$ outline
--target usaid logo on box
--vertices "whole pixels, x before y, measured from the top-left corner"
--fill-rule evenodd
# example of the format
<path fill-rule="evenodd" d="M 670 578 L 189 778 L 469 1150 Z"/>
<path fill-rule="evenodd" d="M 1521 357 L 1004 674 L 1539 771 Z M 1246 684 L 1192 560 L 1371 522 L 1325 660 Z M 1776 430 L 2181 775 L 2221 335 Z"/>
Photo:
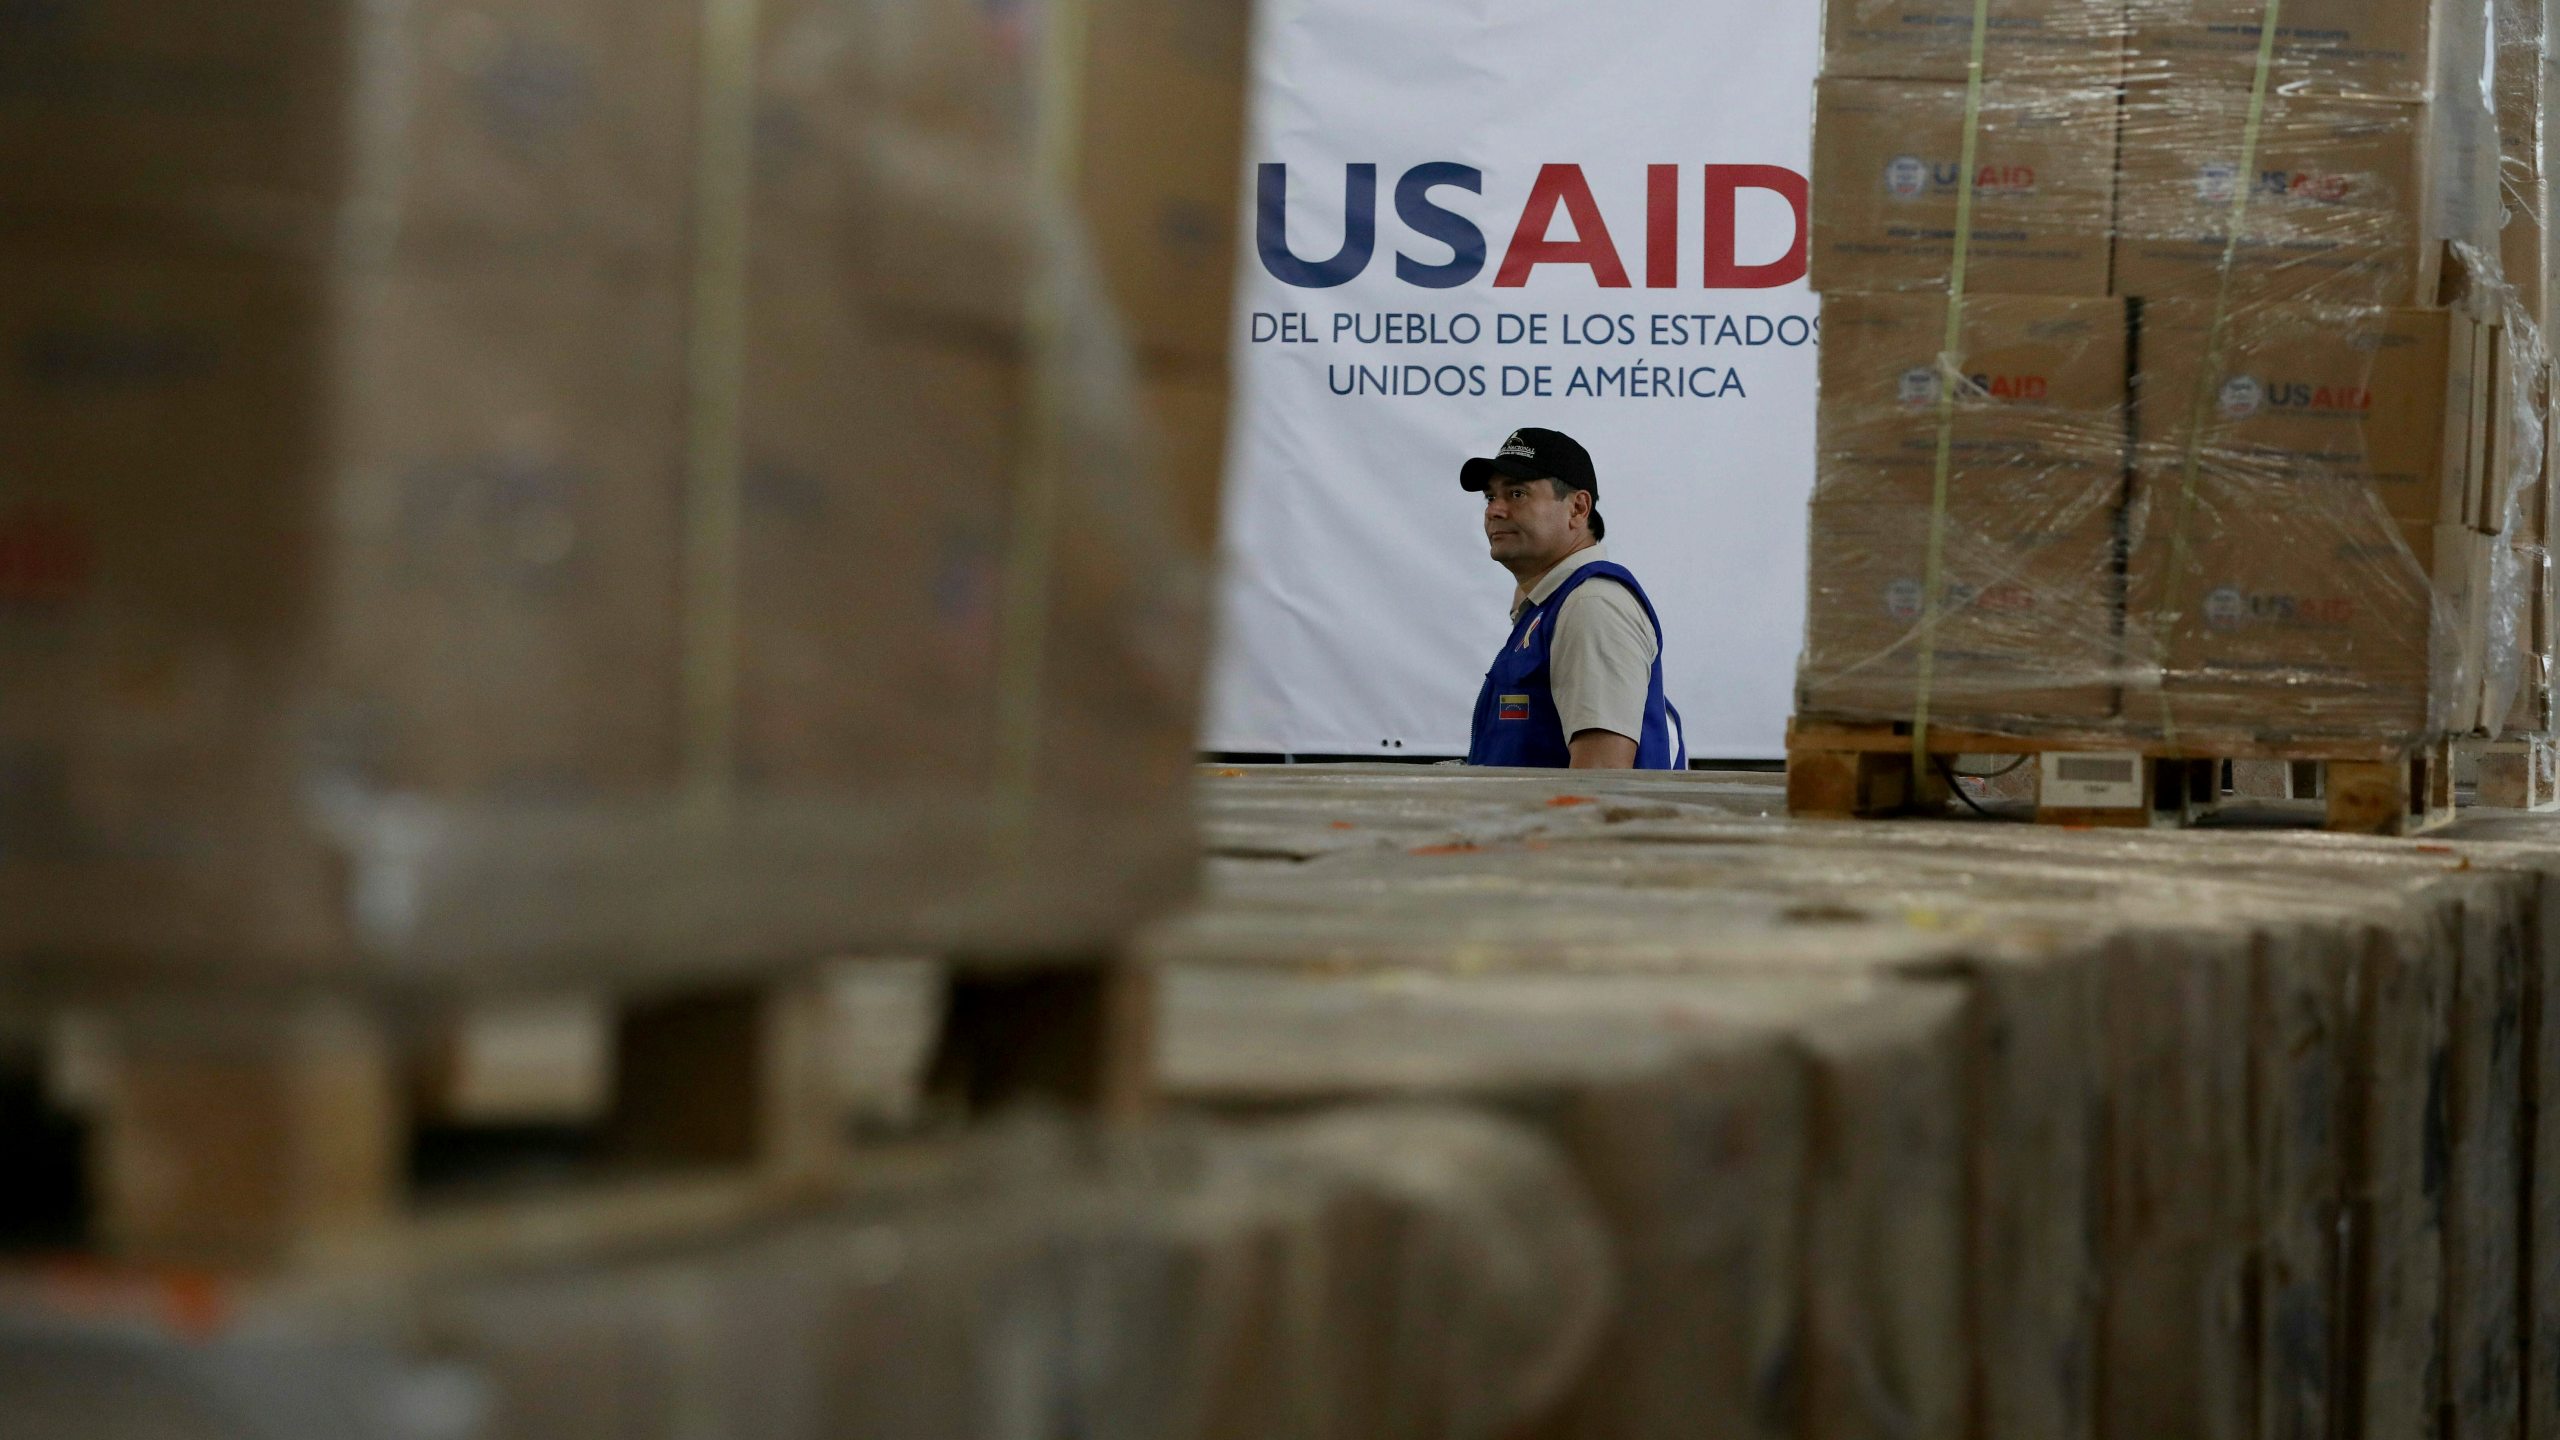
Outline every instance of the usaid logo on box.
<path fill-rule="evenodd" d="M 1960 162 L 1933 162 L 1911 154 L 1890 159 L 1883 172 L 1886 192 L 1897 199 L 1916 199 L 1928 196 L 1953 194 L 1960 186 L 1964 173 Z M 2032 196 L 2038 189 L 2038 173 L 2032 165 L 1982 164 L 1975 173 L 1975 193 L 1987 196 Z"/>
<path fill-rule="evenodd" d="M 2260 412 L 2265 400 L 2265 387 L 2254 376 L 2240 375 L 2227 380 L 2221 388 L 2218 397 L 2218 407 L 2222 418 L 2234 420 L 2250 418 Z"/>
<path fill-rule="evenodd" d="M 2335 415 L 2360 415 L 2371 410 L 2374 396 L 2369 388 L 2359 385 L 2332 385 L 2301 381 L 2263 382 L 2252 376 L 2235 376 L 2224 384 L 2217 400 L 2222 417 L 2234 420 L 2250 418 L 2267 409 Z"/>
<path fill-rule="evenodd" d="M 1884 596 L 1886 611 L 1891 618 L 1901 621 L 1915 621 L 1923 612 L 1925 597 L 1924 587 L 1919 580 L 1906 578 L 1893 581 L 1886 588 Z"/>
<path fill-rule="evenodd" d="M 2271 169 L 2258 172 L 2250 186 L 2254 198 L 2324 204 L 2342 204 L 2354 197 L 2358 186 L 2350 175 L 2286 169 Z M 2196 194 L 2202 202 L 2227 205 L 2238 199 L 2239 168 L 2226 162 L 2210 162 L 2200 168 L 2195 184 Z"/>
<path fill-rule="evenodd" d="M 2349 596 L 2308 596 L 2283 593 L 2250 594 L 2237 587 L 2220 587 L 2205 596 L 2204 616 L 2208 629 L 2232 630 L 2256 623 L 2290 627 L 2316 626 L 2335 627 L 2352 623 L 2356 613 L 2356 602 Z"/>
<path fill-rule="evenodd" d="M 2014 402 L 2043 400 L 2050 395 L 2050 377 L 2039 375 L 1983 372 L 1964 377 L 1958 398 Z M 1934 366 L 1919 366 L 1904 372 L 1897 383 L 1897 397 L 1906 408 L 1917 408 L 1934 403 L 1941 398 L 1940 378 Z"/>
<path fill-rule="evenodd" d="M 1969 611 L 2019 615 L 2036 609 L 2036 591 L 2024 582 L 2010 582 L 1981 587 L 1961 581 L 1949 580 L 1942 583 L 1942 609 L 1949 614 Z M 1883 594 L 1887 615 L 1898 621 L 1917 621 L 1924 613 L 1926 594 L 1922 581 L 1906 578 L 1888 583 Z"/>

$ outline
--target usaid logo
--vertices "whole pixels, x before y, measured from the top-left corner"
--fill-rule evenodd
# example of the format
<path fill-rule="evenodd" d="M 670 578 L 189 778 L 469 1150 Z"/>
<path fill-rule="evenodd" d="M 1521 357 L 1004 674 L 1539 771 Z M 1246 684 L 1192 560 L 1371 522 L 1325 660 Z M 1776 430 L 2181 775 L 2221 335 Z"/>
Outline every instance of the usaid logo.
<path fill-rule="evenodd" d="M 1959 163 L 1929 161 L 1917 156 L 1903 155 L 1890 160 L 1883 171 L 1887 194 L 1899 199 L 1914 199 L 1929 195 L 1951 195 L 1960 188 L 1964 173 Z M 1987 196 L 2030 196 L 2038 191 L 2038 176 L 2033 166 L 2014 164 L 1984 164 L 1975 171 L 1974 186 L 1976 193 Z"/>
<path fill-rule="evenodd" d="M 2255 377 L 2243 375 L 2228 379 L 2219 391 L 2218 408 L 2223 418 L 2235 420 L 2249 418 L 2257 414 L 2264 405 L 2265 389 Z"/>
<path fill-rule="evenodd" d="M 1920 581 L 1906 578 L 1893 581 L 1886 587 L 1884 598 L 1887 615 L 1896 620 L 1909 621 L 1918 619 L 1922 614 L 1925 598 L 1924 587 Z"/>
<path fill-rule="evenodd" d="M 2306 171 L 2270 170 L 2258 176 L 2257 189 L 2268 198 L 2329 205 L 2342 204 L 2352 199 L 2357 188 L 2354 179 L 2349 175 Z"/>
<path fill-rule="evenodd" d="M 1934 367 L 1922 366 L 1905 371 L 1898 381 L 1897 391 L 1900 402 L 1903 406 L 1915 408 L 1935 403 L 1940 397 L 1940 382 Z"/>
<path fill-rule="evenodd" d="M 1809 247 L 1809 190 L 1803 174 L 1780 166 L 1747 164 L 1644 166 L 1642 213 L 1606 213 L 1581 164 L 1540 166 L 1497 264 L 1489 242 L 1488 218 L 1471 215 L 1460 196 L 1484 194 L 1486 173 L 1475 166 L 1435 160 L 1409 168 L 1393 188 L 1394 217 L 1423 253 L 1399 250 L 1393 259 L 1396 280 L 1416 288 L 1442 290 L 1474 285 L 1491 268 L 1497 289 L 1524 287 L 1542 267 L 1581 268 L 1598 288 L 1753 290 L 1787 286 L 1805 277 Z M 1256 253 L 1268 275 L 1296 289 L 1326 289 L 1346 285 L 1368 272 L 1380 247 L 1380 167 L 1373 162 L 1342 165 L 1342 236 L 1329 255 L 1309 259 L 1293 249 L 1290 237 L 1290 166 L 1266 162 L 1257 168 Z M 1775 196 L 1793 211 L 1794 231 L 1786 251 L 1773 261 L 1747 262 L 1739 258 L 1741 195 L 1755 191 Z"/>
<path fill-rule="evenodd" d="M 2208 628 L 2227 631 L 2247 625 L 2268 625 L 2280 627 L 2337 627 L 2354 623 L 2357 608 L 2354 598 L 2343 595 L 2322 596 L 2272 592 L 2251 595 L 2233 586 L 2215 590 L 2206 597 L 2205 617 Z"/>
<path fill-rule="evenodd" d="M 2340 204 L 2352 199 L 2358 186 L 2350 175 L 2285 169 L 2269 169 L 2257 173 L 2251 183 L 2252 193 L 2260 198 L 2320 204 Z M 2235 165 L 2215 161 L 2200 168 L 2196 181 L 2196 193 L 2202 202 L 2228 205 L 2237 199 L 2241 173 Z"/>
<path fill-rule="evenodd" d="M 2370 411 L 2373 403 L 2372 391 L 2360 385 L 2327 385 L 2308 382 L 2271 382 L 2267 387 L 2267 404 L 2276 408 L 2328 413 L 2359 414 Z"/>

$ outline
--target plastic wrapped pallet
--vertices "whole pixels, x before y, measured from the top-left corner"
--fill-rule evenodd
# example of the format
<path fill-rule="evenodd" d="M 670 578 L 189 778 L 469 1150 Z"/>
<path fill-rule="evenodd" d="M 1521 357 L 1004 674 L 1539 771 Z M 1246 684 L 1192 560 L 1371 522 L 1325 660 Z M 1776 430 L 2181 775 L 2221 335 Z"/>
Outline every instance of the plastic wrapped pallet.
<path fill-rule="evenodd" d="M 1817 720 L 2071 735 L 2096 748 L 2228 749 L 2325 737 L 2413 745 L 2528 718 L 2541 553 L 2518 542 L 2546 421 L 2539 324 L 2499 271 L 2502 249 L 2540 243 L 2503 227 L 2501 119 L 2538 106 L 2539 86 L 2500 78 L 2541 46 L 2515 39 L 2523 0 L 2301 0 L 2135 0 L 2119 5 L 1868 6 L 1834 3 L 1817 108 L 1815 276 L 1827 310 L 1800 714 Z M 2111 58 L 2093 72 L 2039 48 L 2066 31 Z"/>
<path fill-rule="evenodd" d="M 662 1 L 627 13 L 588 6 L 270 0 L 212 19 L 157 0 L 111 0 L 0 16 L 0 210 L 11 283 L 0 294 L 0 412 L 15 438 L 0 466 L 0 543 L 11 622 L 0 642 L 0 791 L 0 952 L 189 973 L 568 976 L 610 962 L 622 977 L 792 962 L 846 949 L 1093 950 L 1184 891 L 1193 864 L 1181 793 L 1190 743 L 1201 554 L 1139 450 L 1119 331 L 1070 224 L 1078 0 L 994 12 L 949 0 Z"/>
<path fill-rule="evenodd" d="M 1371 853 L 1228 874 L 1209 913 L 1241 934 L 1286 935 L 1310 968 L 1345 990 L 1331 1016 L 1428 1013 L 1438 1024 L 1367 1067 L 1466 1053 L 1471 1039 L 1441 989 L 1359 977 L 1445 958 L 1448 990 L 1526 985 L 1543 970 L 1584 977 L 1669 967 L 1726 984 L 1774 934 L 1848 962 L 1897 932 L 1970 952 L 1987 980 L 2022 953 L 2056 955 L 2094 977 L 2092 1031 L 2061 1029 L 2025 1005 L 2024 978 L 1989 986 L 1967 1133 L 1996 1152 L 1974 1170 L 1977 1285 L 2004 1296 L 1981 1345 L 1995 1404 L 2035 1394 L 2033 1356 L 2095 1386 L 2085 1422 L 2099 1434 L 2323 1435 L 2354 1413 L 2377 1435 L 2427 1427 L 2443 1374 L 2460 1427 L 2502 1432 L 2518 1387 L 2516 1297 L 2532 1296 L 2545 1326 L 2553 1290 L 2518 1278 L 2559 1244 L 2538 1184 L 2521 1210 L 2526 1110 L 2552 1073 L 2534 999 L 2555 980 L 2553 821 L 2515 820 L 2543 846 L 2392 847 L 2322 836 L 2272 846 L 2263 833 L 2113 838 L 2005 825 L 1904 830 L 1774 825 L 1722 785 L 1648 786 L 1662 801 L 1589 824 L 1399 858 Z M 2087 1223 L 2092 1256 L 2078 1275 L 2099 1315 L 2084 1332 L 2018 1326 L 2022 1296 L 1994 1281 L 2029 1250 Z M 2090 1061 L 2088 1143 L 2054 1145 L 2059 1110 L 1987 1103 L 2027 1074 L 2057 1084 L 2053 1056 L 2028 1067 L 2014 1051 L 2032 1037 L 2077 1034 Z M 1340 819 L 1362 817 L 1371 776 L 1302 779 L 1309 814 L 1328 795 Z M 1464 783 L 1468 805 L 1504 792 L 1525 816 L 1546 803 L 1505 776 Z M 2053 1415 L 1996 1409 L 1987 1434 L 2050 1434 Z M 2026 1164 L 2034 1154 L 2088 1166 L 2088 1188 Z M 1211 1068 L 1267 1067 L 1264 1056 L 1198 1057 Z M 1575 899 L 1572 920 L 1545 927 L 1538 915 Z M 1291 1027 L 1273 1022 L 1262 1043 L 1283 1050 Z M 2083 1334 L 2085 1351 L 2028 1346 Z M 1221 787 L 1209 785 L 1210 826 L 1220 828 Z M 1433 893 L 1462 904 L 1427 919 Z"/>
<path fill-rule="evenodd" d="M 1782 849 L 1725 856 L 1626 853 L 1557 837 L 1525 846 L 1427 847 L 1415 855 L 1356 854 L 1308 867 L 1229 873 L 1226 900 L 1148 944 L 1158 960 L 1375 972 L 1680 977 L 1745 986 L 1774 979 L 1919 979 L 1946 982 L 1963 1000 L 1958 1123 L 1934 1130 L 1949 1148 L 1930 1161 L 1926 1145 L 1891 1162 L 1918 1178 L 1951 1164 L 1976 1203 L 1950 1236 L 1966 1279 L 1951 1291 L 1922 1232 L 1937 1224 L 1919 1211 L 1878 1219 L 1872 1204 L 1897 1205 L 1896 1186 L 1873 1187 L 1861 1168 L 1840 1178 L 1852 1198 L 1837 1212 L 1849 1226 L 1806 1280 L 1809 1312 L 1842 1317 L 1823 1361 L 1805 1383 L 1816 1434 L 1865 1434 L 1878 1426 L 1942 1435 L 1975 1423 L 1997 1434 L 2081 1433 L 2090 1421 L 2090 1315 L 2088 971 L 2051 952 L 2009 954 L 1839 907 L 1843 873 Z M 1815 1083 L 1880 1096 L 1894 1092 L 1892 1048 L 1863 1052 L 1842 1025 L 1838 1050 L 1816 1039 Z M 1956 1376 L 1888 1358 L 1933 1355 L 1952 1304 L 1978 1340 L 1969 1370 Z M 1920 1118 L 1881 1127 L 1864 1103 L 1846 1116 L 1857 1134 L 1816 1135 L 1811 1146 L 1918 1144 Z"/>
<path fill-rule="evenodd" d="M 647 1246 L 595 1246 L 538 1262 L 481 1260 L 355 1286 L 273 1291 L 237 1308 L 203 1304 L 173 1328 L 141 1284 L 122 1306 L 68 1283 L 0 1303 L 1 1435 L 80 1434 L 106 1440 L 373 1440 L 599 1440 L 717 1433 L 747 1440 L 1022 1440 L 1028 1437 L 1494 1440 L 1540 1418 L 1579 1371 L 1612 1301 L 1606 1244 L 1576 1183 L 1552 1148 L 1512 1124 L 1447 1111 L 1377 1108 L 1256 1132 L 1163 1133 L 1100 1145 L 1036 1133 L 979 1143 L 957 1164 L 932 1165 L 820 1214 Z"/>
<path fill-rule="evenodd" d="M 1205 965 L 1174 970 L 1167 997 L 1165 1083 L 1173 1097 L 1246 1110 L 1388 1097 L 1466 1099 L 1540 1126 L 1570 1155 L 1613 1238 L 1622 1307 L 1554 1433 L 1630 1440 L 1695 1432 L 1768 1437 L 1867 1433 L 1901 1419 L 1916 1433 L 1943 1433 L 1960 1408 L 1957 1393 L 1931 1379 L 1961 1371 L 1948 1286 L 1962 1238 L 1954 1126 L 1964 1027 L 1960 997 L 1945 986 L 1843 976 L 1463 975 L 1416 967 L 1336 979 L 1276 968 Z M 1279 920 L 1259 947 L 1248 933 L 1218 935 L 1219 951 L 1280 961 L 1297 952 Z M 1442 923 L 1423 910 L 1375 939 Z"/>

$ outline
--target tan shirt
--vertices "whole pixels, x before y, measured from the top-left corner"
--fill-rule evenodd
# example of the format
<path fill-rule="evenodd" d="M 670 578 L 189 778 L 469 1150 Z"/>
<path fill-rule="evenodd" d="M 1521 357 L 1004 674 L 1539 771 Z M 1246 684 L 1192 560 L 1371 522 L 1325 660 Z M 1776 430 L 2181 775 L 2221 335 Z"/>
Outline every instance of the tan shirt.
<path fill-rule="evenodd" d="M 1654 627 L 1632 592 L 1617 581 L 1603 579 L 1583 585 L 1568 598 L 1557 618 L 1550 646 L 1550 683 L 1567 740 L 1590 730 L 1606 730 L 1641 743 L 1652 668 L 1660 647 Z M 1545 602 L 1581 567 L 1607 559 L 1605 545 L 1595 545 L 1569 556 L 1527 589 L 1516 589 L 1511 613 L 1514 624 L 1526 605 Z"/>

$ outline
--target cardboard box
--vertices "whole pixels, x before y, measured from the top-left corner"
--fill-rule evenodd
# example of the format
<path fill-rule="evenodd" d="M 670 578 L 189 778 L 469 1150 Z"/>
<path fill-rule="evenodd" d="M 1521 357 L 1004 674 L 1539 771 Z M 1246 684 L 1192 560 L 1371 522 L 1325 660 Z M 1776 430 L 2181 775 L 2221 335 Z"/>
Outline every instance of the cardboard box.
<path fill-rule="evenodd" d="M 2548 372 L 2539 337 L 2526 325 L 2501 324 L 2480 329 L 2488 341 L 2490 365 L 2481 393 L 2486 412 L 2481 430 L 2484 447 L 2474 499 L 2464 520 L 2485 533 L 2531 538 L 2538 524 L 2526 511 L 2537 505 L 2547 457 L 2545 445 L 2549 399 L 2543 388 Z"/>
<path fill-rule="evenodd" d="M 1811 281 L 1816 291 L 1945 291 L 1949 283 L 1961 172 L 1965 87 L 1927 82 L 1825 79 L 1818 84 L 1811 227 Z M 1968 291 L 1981 294 L 2104 295 L 2107 291 L 2114 184 L 2116 101 L 2113 89 L 2054 90 L 2003 86 L 1989 89 L 1981 112 Z"/>
<path fill-rule="evenodd" d="M 2544 133 L 2550 0 L 2495 0 L 2495 94 L 2499 142 L 2502 212 L 2501 247 L 2502 269 L 2525 312 L 2542 329 L 2549 330 L 2548 283 L 2552 263 L 2549 218 L 2552 197 Z"/>
<path fill-rule="evenodd" d="M 1952 443 L 1954 493 L 1970 498 L 1996 496 L 2019 503 L 2062 502 L 2096 487 L 2117 498 L 2128 441 L 2129 316 L 2124 301 L 1985 295 L 1970 298 L 1964 309 Z M 1833 293 L 1824 298 L 1817 437 L 1819 498 L 1840 502 L 1928 504 L 1934 491 L 1947 302 L 1940 296 Z"/>
<path fill-rule="evenodd" d="M 2213 732 L 2244 736 L 2334 735 L 2379 738 L 2439 733 L 2455 724 L 2461 695 L 2461 639 L 2471 608 L 2472 579 L 2486 563 L 2487 540 L 2465 527 L 2399 523 L 2367 511 L 2241 507 L 2220 496 L 2193 509 L 2180 568 L 2174 524 L 2157 504 L 2132 551 L 2126 622 L 2127 651 L 2158 670 L 2159 684 L 2181 733 Z M 2127 696 L 2128 719 L 2151 720 L 2161 701 Z M 2137 478 L 2144 492 L 2165 496 L 2175 478 L 2147 472 Z"/>
<path fill-rule="evenodd" d="M 1951 507 L 1945 523 L 1940 614 L 1931 691 L 1931 713 L 1943 719 L 2089 721 L 2115 714 L 2118 677 L 2117 511 L 2113 506 L 2061 518 L 2023 514 L 1988 504 Z M 1916 705 L 1931 515 L 1927 506 L 1818 503 L 1812 510 L 1808 631 L 1798 682 L 1799 711 L 1841 717 L 1908 720 Z"/>
<path fill-rule="evenodd" d="M 181 15 L 145 0 L 87 0 L 13 8 L 0 21 L 0 224 L 13 233 L 240 246 L 311 255 L 353 237 L 378 247 L 595 247 L 666 252 L 684 244 L 689 230 L 700 8 L 690 0 L 644 0 L 640 5 L 523 5 L 494 0 L 445 0 L 375 8 L 266 0 Z"/>
<path fill-rule="evenodd" d="M 1025 550 L 1030 368 L 1018 340 L 895 333 L 859 304 L 864 279 L 815 247 L 759 253 L 750 267 L 737 489 L 704 489 L 688 469 L 692 298 L 680 273 L 597 263 L 418 264 L 366 271 L 12 250 L 0 310 L 0 424 L 0 689 L 12 695 L 0 736 L 0 954 L 77 956 L 87 971 L 451 978 L 483 966 L 523 981 L 714 975 L 889 944 L 1011 952 L 1102 943 L 1183 892 L 1194 861 L 1187 806 L 1202 565 L 1136 442 L 1136 409 L 1091 296 L 1072 313 L 1072 385 L 1036 562 Z M 996 833 L 1010 823 L 1026 850 L 1006 861 Z M 1043 582 L 1014 602 L 1023 563 Z"/>
<path fill-rule="evenodd" d="M 1175 512 L 1187 539 L 1205 551 L 1214 551 L 1220 538 L 1232 390 L 1222 372 L 1156 369 L 1140 377 L 1140 400 L 1156 450 L 1158 466 L 1172 495 Z"/>
<path fill-rule="evenodd" d="M 1962 0 L 1827 0 L 1823 20 L 1823 73 L 1831 76 L 1964 81 L 1968 70 L 1974 6 Z M 2112 85 L 2122 63 L 2126 24 L 2121 0 L 1992 0 L 1985 60 L 1987 78 L 1999 82 L 2063 86 Z"/>
<path fill-rule="evenodd" d="M 2554 723 L 2554 664 L 2555 620 L 2551 558 L 2546 549 L 2510 546 L 2510 563 L 2517 578 L 2512 609 L 2517 644 L 2516 687 L 2500 732 L 2506 735 L 2540 735 L 2549 733 Z"/>
<path fill-rule="evenodd" d="M 277 717 L 307 697 L 307 651 L 297 621 L 312 608 L 319 481 L 309 393 L 326 362 L 319 332 L 328 297 L 305 277 L 270 265 L 132 266 L 91 259 L 10 253 L 0 307 L 0 525 L 0 731 L 0 866 L 21 877 L 74 873 L 103 883 L 37 889 L 51 904 L 110 907 L 181 894 L 196 908 L 185 923 L 216 935 L 257 924 L 308 941 L 308 922 L 266 902 L 262 879 L 285 880 L 301 852 L 274 796 L 299 754 Z M 148 892 L 117 883 L 157 857 L 174 857 L 190 883 Z M 9 888 L 10 924 L 30 914 L 24 888 Z"/>
<path fill-rule="evenodd" d="M 2457 311 L 2268 305 L 2243 310 L 2224 320 L 2222 372 L 2207 378 L 2201 368 L 2214 343 L 2214 311 L 2207 303 L 2163 302 L 2143 306 L 2137 358 L 2135 441 L 2142 471 L 2180 484 L 2191 451 L 2200 479 L 2236 502 L 2337 509 L 2371 508 L 2410 524 L 2467 524 L 2477 508 L 2478 421 L 2486 418 L 2477 368 L 2486 361 L 2486 330 Z"/>
<path fill-rule="evenodd" d="M 1249 0 L 1107 0 L 1091 10 L 1081 200 L 1107 286 L 1141 354 L 1194 364 L 1226 364 L 1246 190 L 1243 148 L 1253 8 Z"/>
<path fill-rule="evenodd" d="M 343 778 L 373 790 L 572 801 L 668 786 L 680 771 L 679 595 L 684 493 L 686 294 L 673 268 L 569 265 L 415 267 L 341 286 L 330 333 L 347 362 L 337 384 L 316 385 L 303 401 L 308 413 L 334 412 L 337 435 L 322 480 L 335 499 L 329 570 L 335 582 L 315 616 L 332 637 L 330 746 Z"/>
<path fill-rule="evenodd" d="M 2413 100 L 2427 98 L 2444 75 L 2480 74 L 2477 58 L 2488 27 L 2485 0 L 2287 0 L 2281 13 L 2270 86 L 2273 92 L 2352 94 Z M 2264 7 L 2255 0 L 2128 0 L 2128 75 L 2147 80 L 2248 87 L 2256 69 Z"/>
<path fill-rule="evenodd" d="M 2334 303 L 2420 305 L 2435 303 L 2441 277 L 2441 243 L 2451 238 L 2494 238 L 2494 218 L 2471 229 L 2449 227 L 2445 220 L 2450 167 L 2433 163 L 2435 109 L 2414 104 L 2277 96 L 2268 101 L 2251 176 L 2239 176 L 2249 97 L 2247 90 L 2137 85 L 2127 91 L 2113 293 L 2148 299 L 2214 299 L 2224 288 L 2221 277 L 2236 198 L 2245 191 L 2246 203 L 2227 296 L 2235 307 L 2303 299 Z"/>

